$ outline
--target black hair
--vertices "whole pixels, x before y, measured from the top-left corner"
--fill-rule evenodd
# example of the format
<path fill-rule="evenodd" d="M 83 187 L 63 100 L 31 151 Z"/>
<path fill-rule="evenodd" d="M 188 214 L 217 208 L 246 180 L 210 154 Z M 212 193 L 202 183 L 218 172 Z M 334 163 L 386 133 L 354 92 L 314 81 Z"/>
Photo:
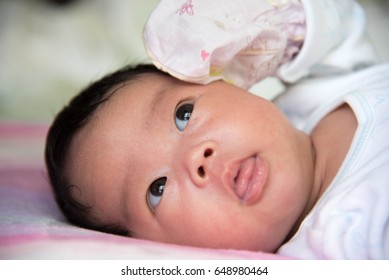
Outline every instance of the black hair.
<path fill-rule="evenodd" d="M 130 231 L 117 224 L 101 224 L 92 218 L 92 211 L 93 205 L 84 205 L 75 199 L 72 194 L 74 193 L 73 189 L 79 189 L 79 187 L 72 184 L 69 179 L 65 174 L 66 167 L 69 160 L 69 154 L 73 138 L 92 118 L 94 114 L 101 104 L 107 101 L 112 94 L 118 89 L 141 75 L 153 73 L 163 75 L 168 75 L 158 70 L 155 66 L 148 64 L 140 64 L 135 66 L 127 66 L 115 72 L 110 74 L 91 84 L 77 95 L 58 113 L 49 129 L 46 139 L 45 154 L 45 159 L 48 176 L 58 205 L 68 221 L 75 225 L 85 228 L 120 235 L 131 236 Z"/>

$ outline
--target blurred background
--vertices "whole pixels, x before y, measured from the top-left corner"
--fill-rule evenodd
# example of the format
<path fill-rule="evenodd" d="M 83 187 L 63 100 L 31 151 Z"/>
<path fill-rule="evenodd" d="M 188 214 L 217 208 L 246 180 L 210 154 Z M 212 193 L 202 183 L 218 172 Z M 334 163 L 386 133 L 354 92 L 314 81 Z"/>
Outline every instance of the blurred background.
<path fill-rule="evenodd" d="M 142 28 L 149 14 L 159 1 L 154 0 L 0 0 L 0 121 L 30 122 L 49 123 L 60 108 L 64 106 L 74 94 L 94 80 L 129 63 L 149 62 L 142 40 Z M 381 60 L 389 62 L 389 0 L 359 0 L 366 10 L 368 21 L 368 32 L 374 42 Z M 279 89 L 270 80 L 260 89 L 272 91 Z"/>

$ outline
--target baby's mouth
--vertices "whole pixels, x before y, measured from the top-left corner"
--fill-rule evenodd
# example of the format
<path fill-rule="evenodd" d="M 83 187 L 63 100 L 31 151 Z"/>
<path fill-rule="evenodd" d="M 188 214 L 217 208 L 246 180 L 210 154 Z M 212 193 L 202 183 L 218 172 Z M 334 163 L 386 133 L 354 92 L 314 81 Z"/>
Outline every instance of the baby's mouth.
<path fill-rule="evenodd" d="M 235 193 L 242 202 L 243 203 L 249 205 L 255 203 L 260 197 L 267 178 L 267 168 L 265 163 L 261 157 L 257 156 L 253 156 L 242 161 L 240 166 L 234 179 L 233 189 Z"/>

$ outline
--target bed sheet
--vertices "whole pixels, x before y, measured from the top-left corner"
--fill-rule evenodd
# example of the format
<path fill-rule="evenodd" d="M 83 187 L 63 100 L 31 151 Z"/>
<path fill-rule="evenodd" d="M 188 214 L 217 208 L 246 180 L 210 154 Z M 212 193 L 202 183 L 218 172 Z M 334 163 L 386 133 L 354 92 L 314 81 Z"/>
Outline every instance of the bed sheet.
<path fill-rule="evenodd" d="M 0 122 L 0 259 L 158 259 L 279 259 L 283 257 L 273 254 L 233 250 L 214 250 L 172 245 L 117 236 L 79 228 L 69 224 L 59 210 L 54 200 L 46 175 L 43 157 L 44 141 L 48 126 L 43 124 L 8 123 Z"/>

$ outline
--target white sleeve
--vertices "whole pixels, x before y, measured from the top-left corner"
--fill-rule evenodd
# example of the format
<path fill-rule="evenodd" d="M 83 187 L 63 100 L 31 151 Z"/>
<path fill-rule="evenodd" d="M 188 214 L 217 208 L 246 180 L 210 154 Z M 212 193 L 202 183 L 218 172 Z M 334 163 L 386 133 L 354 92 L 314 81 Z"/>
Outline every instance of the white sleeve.
<path fill-rule="evenodd" d="M 276 76 L 285 82 L 293 83 L 307 76 L 319 76 L 346 72 L 372 64 L 376 62 L 376 54 L 370 42 L 366 37 L 365 30 L 366 21 L 364 11 L 355 0 L 293 0 L 273 1 L 247 0 L 237 1 L 233 0 L 191 1 L 162 0 L 150 16 L 145 26 L 143 36 L 146 49 L 154 64 L 161 69 L 182 80 L 204 84 L 221 79 L 243 88 L 248 88 L 267 76 Z"/>
<path fill-rule="evenodd" d="M 300 1 L 296 0 L 279 1 L 257 0 L 214 0 L 210 1 L 204 0 L 161 0 L 159 4 L 151 14 L 145 25 L 143 35 L 145 47 L 153 63 L 159 68 L 182 80 L 203 84 L 222 79 L 243 88 L 248 88 L 265 77 L 274 75 L 280 64 L 293 58 L 300 49 L 305 35 L 305 22 L 304 11 Z"/>
<path fill-rule="evenodd" d="M 350 0 L 318 0 L 314 1 L 308 0 L 301 0 L 305 11 L 306 23 L 306 34 L 304 43 L 298 55 L 292 60 L 281 65 L 277 72 L 277 76 L 283 81 L 292 83 L 306 76 L 319 76 L 331 74 L 337 74 L 347 72 L 373 64 L 377 62 L 377 55 L 370 41 L 367 37 L 365 32 L 366 20 L 365 14 L 362 8 L 356 1 Z"/>

